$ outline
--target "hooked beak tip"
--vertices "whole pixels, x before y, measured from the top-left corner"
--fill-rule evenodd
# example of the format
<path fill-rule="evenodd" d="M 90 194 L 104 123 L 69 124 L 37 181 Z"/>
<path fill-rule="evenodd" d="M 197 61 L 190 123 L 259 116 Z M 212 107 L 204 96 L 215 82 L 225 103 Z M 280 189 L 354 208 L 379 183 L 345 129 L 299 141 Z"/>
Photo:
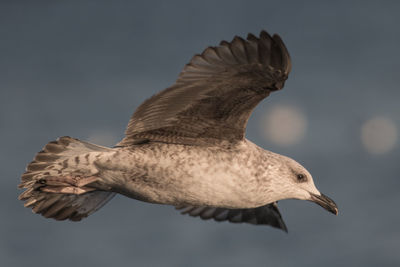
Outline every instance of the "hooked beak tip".
<path fill-rule="evenodd" d="M 336 215 L 338 215 L 338 209 L 336 203 L 331 199 L 325 195 L 323 194 L 318 195 L 314 194 L 311 194 L 311 201 L 312 201 L 319 205 L 328 211 Z"/>

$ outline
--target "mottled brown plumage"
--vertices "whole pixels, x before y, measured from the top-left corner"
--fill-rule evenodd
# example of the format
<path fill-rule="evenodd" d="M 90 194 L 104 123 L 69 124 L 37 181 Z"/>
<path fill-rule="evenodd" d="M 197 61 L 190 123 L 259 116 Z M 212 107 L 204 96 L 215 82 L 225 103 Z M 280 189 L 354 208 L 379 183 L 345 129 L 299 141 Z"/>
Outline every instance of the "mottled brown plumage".
<path fill-rule="evenodd" d="M 175 84 L 150 98 L 137 108 L 128 125 L 125 138 L 113 148 L 102 147 L 69 137 L 63 137 L 47 144 L 28 166 L 26 172 L 22 175 L 20 187 L 26 189 L 19 197 L 36 213 L 59 220 L 79 220 L 96 211 L 118 193 L 139 200 L 154 203 L 174 205 L 185 213 L 205 219 L 270 225 L 287 231 L 276 204 L 280 199 L 294 198 L 314 201 L 330 211 L 337 213 L 336 204 L 316 190 L 311 176 L 305 168 L 292 159 L 260 148 L 245 138 L 246 125 L 252 111 L 258 103 L 272 92 L 282 88 L 291 68 L 290 56 L 279 35 L 271 36 L 263 30 L 258 38 L 250 33 L 246 40 L 236 36 L 231 42 L 222 41 L 219 46 L 206 48 L 202 54 L 194 56 L 184 68 Z"/>
<path fill-rule="evenodd" d="M 222 140 L 232 142 L 243 140 L 248 119 L 252 111 L 258 103 L 273 91 L 281 89 L 291 69 L 290 57 L 281 39 L 278 35 L 271 36 L 263 30 L 258 38 L 250 34 L 246 40 L 236 36 L 230 43 L 222 41 L 220 46 L 206 48 L 202 54 L 194 56 L 184 68 L 175 84 L 150 98 L 137 108 L 128 125 L 126 132 L 126 137 L 117 145 L 124 146 L 132 144 L 144 139 L 180 144 L 202 144 L 207 145 L 218 143 Z"/>

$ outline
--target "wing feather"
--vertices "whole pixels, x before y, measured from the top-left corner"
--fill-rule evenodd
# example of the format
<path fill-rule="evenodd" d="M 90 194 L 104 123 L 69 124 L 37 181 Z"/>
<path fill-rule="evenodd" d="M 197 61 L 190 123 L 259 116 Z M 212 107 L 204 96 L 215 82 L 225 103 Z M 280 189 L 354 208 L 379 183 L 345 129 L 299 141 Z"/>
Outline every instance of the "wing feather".
<path fill-rule="evenodd" d="M 126 130 L 126 136 L 117 146 L 125 146 L 135 144 L 142 140 L 189 144 L 216 144 L 222 141 L 235 142 L 244 139 L 246 124 L 252 111 L 258 103 L 272 92 L 282 88 L 291 68 L 290 57 L 286 48 L 278 34 L 271 37 L 267 32 L 262 31 L 259 37 L 249 34 L 246 40 L 236 36 L 231 42 L 222 41 L 219 46 L 206 48 L 202 54 L 194 56 L 181 72 L 175 84 L 160 92 L 144 102 L 134 113 Z"/>
<path fill-rule="evenodd" d="M 257 225 L 269 225 L 273 227 L 281 229 L 287 233 L 287 228 L 283 220 L 278 208 L 277 204 L 275 202 L 261 207 L 250 209 L 231 209 L 211 207 L 195 207 L 191 206 L 177 207 L 175 208 L 181 210 L 181 214 L 187 214 L 193 217 L 199 217 L 204 220 L 214 219 L 216 221 L 228 221 L 234 223 L 247 223 Z"/>

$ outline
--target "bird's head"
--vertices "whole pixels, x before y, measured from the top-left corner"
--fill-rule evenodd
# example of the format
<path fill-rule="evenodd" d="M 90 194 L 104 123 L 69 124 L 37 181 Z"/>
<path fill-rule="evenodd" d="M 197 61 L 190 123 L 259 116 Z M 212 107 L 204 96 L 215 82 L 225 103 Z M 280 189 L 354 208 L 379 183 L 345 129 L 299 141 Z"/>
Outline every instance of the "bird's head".
<path fill-rule="evenodd" d="M 294 160 L 290 158 L 284 156 L 278 155 L 281 157 L 280 161 L 281 163 L 278 169 L 278 174 L 274 178 L 275 187 L 283 194 L 282 199 L 292 198 L 296 199 L 305 200 L 311 201 L 319 205 L 328 211 L 336 215 L 338 214 L 338 210 L 337 206 L 333 200 L 321 193 L 319 191 L 314 184 L 313 178 L 309 172 L 300 164 Z"/>

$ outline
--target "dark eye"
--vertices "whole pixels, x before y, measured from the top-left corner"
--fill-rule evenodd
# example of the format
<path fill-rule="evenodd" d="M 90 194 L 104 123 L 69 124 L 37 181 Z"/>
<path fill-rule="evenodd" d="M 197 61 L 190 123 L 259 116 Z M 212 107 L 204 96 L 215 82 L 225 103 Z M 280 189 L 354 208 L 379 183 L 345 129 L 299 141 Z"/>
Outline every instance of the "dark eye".
<path fill-rule="evenodd" d="M 303 182 L 307 180 L 306 175 L 302 174 L 297 174 L 297 179 L 299 182 Z"/>

